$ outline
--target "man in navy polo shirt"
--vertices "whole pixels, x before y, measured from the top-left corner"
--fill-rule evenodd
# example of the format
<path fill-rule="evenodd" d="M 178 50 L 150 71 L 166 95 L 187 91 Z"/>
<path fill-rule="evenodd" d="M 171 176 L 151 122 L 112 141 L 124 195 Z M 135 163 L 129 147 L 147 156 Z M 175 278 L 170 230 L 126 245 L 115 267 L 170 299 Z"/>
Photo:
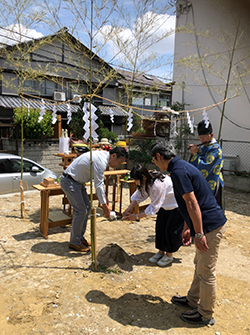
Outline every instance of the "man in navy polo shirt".
<path fill-rule="evenodd" d="M 216 322 L 213 317 L 216 295 L 216 284 L 215 269 L 218 256 L 219 245 L 225 229 L 226 217 L 218 204 L 206 180 L 198 169 L 189 163 L 180 159 L 175 153 L 173 146 L 169 143 L 165 141 L 156 141 L 150 149 L 150 153 L 156 166 L 162 171 L 169 171 L 173 184 L 175 197 L 184 220 L 185 224 L 182 234 L 182 240 L 184 245 L 189 245 L 191 242 L 191 237 L 194 237 L 196 252 L 194 261 L 195 269 L 193 281 L 189 290 L 187 296 L 173 296 L 171 300 L 174 304 L 194 309 L 180 314 L 182 320 L 189 323 L 201 325 L 212 325 Z"/>

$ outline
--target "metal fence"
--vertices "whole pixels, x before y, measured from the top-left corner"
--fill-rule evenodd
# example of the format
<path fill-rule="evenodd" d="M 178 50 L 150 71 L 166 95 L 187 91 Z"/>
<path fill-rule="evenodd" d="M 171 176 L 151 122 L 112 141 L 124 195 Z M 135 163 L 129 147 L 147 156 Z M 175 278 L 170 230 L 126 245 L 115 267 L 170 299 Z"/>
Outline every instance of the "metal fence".
<path fill-rule="evenodd" d="M 250 175 L 250 141 L 239 141 L 225 140 L 221 140 L 221 145 L 223 153 L 224 159 L 224 172 L 226 172 L 240 174 Z"/>
<path fill-rule="evenodd" d="M 223 171 L 225 175 L 226 174 L 250 175 L 250 141 L 244 141 L 224 140 L 220 140 L 220 145 L 223 151 L 224 163 Z M 183 159 L 187 161 L 190 159 L 190 152 L 188 148 L 189 144 L 198 144 L 201 142 L 197 139 L 184 138 L 186 139 L 169 139 L 173 143 L 177 150 L 178 155 Z"/>
<path fill-rule="evenodd" d="M 224 162 L 224 166 L 223 171 L 225 175 L 230 174 L 250 176 L 250 141 L 221 140 L 220 143 L 223 152 Z M 190 144 L 198 144 L 201 142 L 195 138 L 185 138 L 179 139 L 175 138 L 171 138 L 169 141 L 173 144 L 176 149 L 178 155 L 184 160 L 189 161 L 191 156 L 190 152 L 188 148 Z M 131 141 L 131 149 L 139 150 L 141 151 L 140 158 L 143 159 L 144 157 L 144 153 L 151 145 L 156 138 L 141 139 L 133 138 Z"/>

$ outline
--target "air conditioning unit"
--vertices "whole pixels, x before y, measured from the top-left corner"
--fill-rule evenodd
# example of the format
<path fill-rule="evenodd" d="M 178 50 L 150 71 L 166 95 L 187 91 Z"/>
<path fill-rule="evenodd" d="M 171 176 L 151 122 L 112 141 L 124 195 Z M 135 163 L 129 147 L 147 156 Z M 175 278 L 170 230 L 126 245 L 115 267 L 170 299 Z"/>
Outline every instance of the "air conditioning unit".
<path fill-rule="evenodd" d="M 64 92 L 54 92 L 54 100 L 59 101 L 66 101 L 66 97 Z"/>
<path fill-rule="evenodd" d="M 80 103 L 81 101 L 81 95 L 74 94 L 73 97 L 73 101 L 72 102 L 76 103 Z"/>

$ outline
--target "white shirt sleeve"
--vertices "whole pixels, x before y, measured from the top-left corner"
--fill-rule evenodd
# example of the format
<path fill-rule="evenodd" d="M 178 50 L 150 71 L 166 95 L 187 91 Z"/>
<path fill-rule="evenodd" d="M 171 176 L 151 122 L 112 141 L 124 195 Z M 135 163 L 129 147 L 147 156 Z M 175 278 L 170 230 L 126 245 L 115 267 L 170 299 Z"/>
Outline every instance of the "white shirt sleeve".
<path fill-rule="evenodd" d="M 131 197 L 131 201 L 136 201 L 138 205 L 141 202 L 145 201 L 148 197 L 149 196 L 146 192 L 145 190 L 142 195 L 140 191 L 140 190 L 137 189 L 132 195 Z"/>
<path fill-rule="evenodd" d="M 158 179 L 156 179 L 153 184 L 151 188 L 149 190 L 149 194 L 151 201 L 150 205 L 146 208 L 145 213 L 148 216 L 155 215 L 159 210 L 162 206 L 164 202 L 165 198 L 166 190 L 165 183 L 161 181 Z"/>

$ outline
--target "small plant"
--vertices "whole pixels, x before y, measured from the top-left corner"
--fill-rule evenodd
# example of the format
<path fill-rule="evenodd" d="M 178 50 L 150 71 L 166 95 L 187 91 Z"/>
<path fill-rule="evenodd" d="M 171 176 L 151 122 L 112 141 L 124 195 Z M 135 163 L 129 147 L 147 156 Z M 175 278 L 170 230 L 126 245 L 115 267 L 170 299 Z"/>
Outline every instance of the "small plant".
<path fill-rule="evenodd" d="M 99 264 L 98 267 L 100 271 L 107 273 L 111 273 L 118 274 L 118 275 L 122 274 L 122 271 L 118 269 L 116 269 L 108 268 L 104 266 Z"/>

